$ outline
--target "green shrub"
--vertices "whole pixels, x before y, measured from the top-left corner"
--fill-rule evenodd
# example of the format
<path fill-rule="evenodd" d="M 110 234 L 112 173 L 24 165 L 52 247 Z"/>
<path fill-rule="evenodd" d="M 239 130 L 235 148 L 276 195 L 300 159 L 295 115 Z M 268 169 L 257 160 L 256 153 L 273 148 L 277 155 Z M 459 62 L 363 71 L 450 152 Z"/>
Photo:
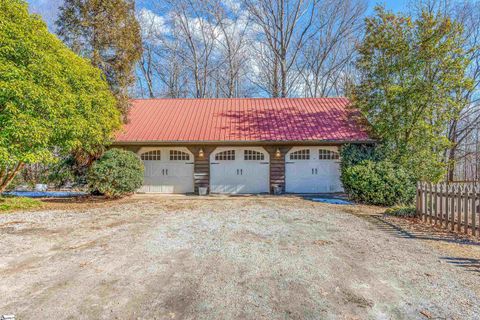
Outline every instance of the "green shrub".
<path fill-rule="evenodd" d="M 59 156 L 58 161 L 50 165 L 48 169 L 48 183 L 53 184 L 56 188 L 60 188 L 65 186 L 70 185 L 77 188 L 84 188 L 87 184 L 87 177 L 88 171 L 90 167 L 90 163 L 79 163 L 72 154 L 69 154 L 65 156 Z"/>
<path fill-rule="evenodd" d="M 404 170 L 387 161 L 374 162 L 370 160 L 365 160 L 356 165 L 342 167 L 341 179 L 345 190 L 351 199 L 355 201 L 369 204 L 389 206 L 400 204 L 411 204 L 415 195 L 415 183 L 408 173 Z"/>
<path fill-rule="evenodd" d="M 143 185 L 144 171 L 143 164 L 136 154 L 132 152 L 118 149 L 111 149 L 104 154 L 100 159 L 95 162 L 89 170 L 87 176 L 88 187 L 91 192 L 98 192 L 108 197 L 120 197 L 132 193 Z"/>
<path fill-rule="evenodd" d="M 382 152 L 382 148 L 380 146 L 361 144 L 346 144 L 341 149 L 341 163 L 343 167 L 348 167 L 356 165 L 365 160 L 369 160 L 377 162 L 383 160 L 384 156 Z"/>
<path fill-rule="evenodd" d="M 411 206 L 396 206 L 391 208 L 390 208 L 385 211 L 385 214 L 390 215 L 401 217 L 415 217 L 416 215 L 416 211 L 415 207 Z"/>

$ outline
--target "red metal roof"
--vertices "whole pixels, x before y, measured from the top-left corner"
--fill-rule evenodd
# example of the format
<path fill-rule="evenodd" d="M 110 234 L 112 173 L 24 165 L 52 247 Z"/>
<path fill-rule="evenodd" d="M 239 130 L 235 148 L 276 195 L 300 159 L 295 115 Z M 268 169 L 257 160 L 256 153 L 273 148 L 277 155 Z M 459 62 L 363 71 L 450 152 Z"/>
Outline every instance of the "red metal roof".
<path fill-rule="evenodd" d="M 237 99 L 147 99 L 132 100 L 132 106 L 129 116 L 129 123 L 125 125 L 123 131 L 117 135 L 116 143 L 141 142 L 159 142 L 234 141 L 238 142 L 271 141 L 350 141 L 369 140 L 366 128 L 354 119 L 360 114 L 349 107 L 349 100 L 345 98 L 239 98 Z"/>

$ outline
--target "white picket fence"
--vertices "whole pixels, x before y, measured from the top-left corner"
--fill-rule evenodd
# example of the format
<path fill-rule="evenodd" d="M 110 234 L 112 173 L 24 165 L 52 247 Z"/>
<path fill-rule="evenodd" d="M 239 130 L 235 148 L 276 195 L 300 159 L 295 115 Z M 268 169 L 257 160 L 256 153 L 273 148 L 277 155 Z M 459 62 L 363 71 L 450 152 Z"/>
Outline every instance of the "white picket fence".
<path fill-rule="evenodd" d="M 434 184 L 422 182 L 417 184 L 416 209 L 417 215 L 425 221 L 450 230 L 475 236 L 480 236 L 480 183 L 444 183 Z"/>

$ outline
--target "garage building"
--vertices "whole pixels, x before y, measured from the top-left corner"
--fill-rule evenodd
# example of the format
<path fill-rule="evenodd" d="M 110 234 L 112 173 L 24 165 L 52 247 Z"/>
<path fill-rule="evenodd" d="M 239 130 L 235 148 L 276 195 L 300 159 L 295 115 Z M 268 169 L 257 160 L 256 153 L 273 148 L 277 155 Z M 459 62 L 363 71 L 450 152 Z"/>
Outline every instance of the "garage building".
<path fill-rule="evenodd" d="M 117 136 L 114 146 L 130 150 L 138 154 L 145 164 L 145 181 L 139 192 L 170 193 L 196 193 L 199 187 L 207 187 L 210 193 L 240 194 L 271 193 L 276 188 L 288 193 L 329 193 L 342 191 L 339 168 L 339 148 L 345 143 L 372 143 L 358 111 L 351 108 L 347 98 L 288 98 L 280 99 L 258 98 L 240 98 L 236 99 L 143 99 L 133 100 L 128 122 Z"/>

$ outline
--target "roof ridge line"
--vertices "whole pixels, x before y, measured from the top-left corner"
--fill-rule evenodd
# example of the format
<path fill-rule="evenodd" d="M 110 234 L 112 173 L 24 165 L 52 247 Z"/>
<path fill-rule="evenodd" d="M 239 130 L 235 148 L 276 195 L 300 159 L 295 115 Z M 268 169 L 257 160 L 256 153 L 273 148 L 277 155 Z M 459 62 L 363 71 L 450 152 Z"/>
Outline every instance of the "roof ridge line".
<path fill-rule="evenodd" d="M 318 100 L 323 99 L 327 100 L 340 99 L 349 99 L 348 97 L 342 96 L 336 97 L 287 97 L 283 98 L 277 97 L 278 98 L 264 97 L 258 97 L 236 98 L 130 98 L 129 101 L 140 100 L 200 100 L 198 101 L 207 100 Z"/>

